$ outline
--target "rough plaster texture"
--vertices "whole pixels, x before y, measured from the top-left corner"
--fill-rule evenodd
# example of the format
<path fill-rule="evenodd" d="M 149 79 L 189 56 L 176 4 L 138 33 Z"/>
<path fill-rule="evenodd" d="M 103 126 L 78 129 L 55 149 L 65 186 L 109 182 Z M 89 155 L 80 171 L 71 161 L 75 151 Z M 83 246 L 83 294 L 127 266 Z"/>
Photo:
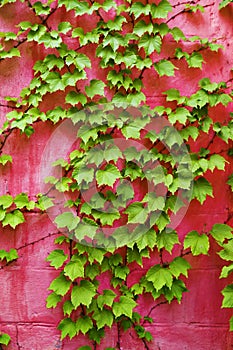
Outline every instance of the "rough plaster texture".
<path fill-rule="evenodd" d="M 15 230 L 0 227 L 0 249 L 18 248 L 19 259 L 8 266 L 0 268 L 0 328 L 11 335 L 12 340 L 7 350 L 53 350 L 57 349 L 74 350 L 86 343 L 83 337 L 76 338 L 71 341 L 65 340 L 61 342 L 56 327 L 62 314 L 61 310 L 46 310 L 45 300 L 48 293 L 47 288 L 58 273 L 45 262 L 45 258 L 54 247 L 53 240 L 56 233 L 56 228 L 46 215 L 27 214 L 27 222 Z M 185 293 L 182 303 L 173 302 L 172 305 L 162 305 L 153 311 L 154 323 L 148 327 L 155 339 L 149 349 L 154 350 L 233 350 L 233 336 L 228 331 L 228 321 L 232 310 L 221 309 L 222 296 L 220 292 L 228 281 L 218 279 L 222 264 L 221 260 L 214 252 L 215 246 L 209 256 L 188 259 L 192 266 L 187 283 L 189 293 Z M 171 87 L 180 89 L 181 93 L 189 95 L 197 89 L 199 79 L 207 76 L 214 81 L 230 80 L 233 76 L 228 73 L 232 67 L 233 37 L 233 28 L 232 24 L 233 10 L 232 4 L 219 13 L 217 2 L 203 0 L 199 2 L 205 7 L 205 14 L 196 14 L 182 13 L 180 2 L 174 1 L 175 11 L 168 24 L 181 27 L 187 35 L 200 35 L 211 39 L 215 38 L 226 47 L 218 53 L 203 51 L 204 58 L 207 63 L 203 66 L 204 70 L 190 69 L 182 63 L 176 62 L 182 69 L 176 71 L 175 78 L 164 77 L 158 80 L 154 72 L 146 74 L 144 80 L 145 90 L 149 103 L 153 106 L 166 100 L 160 93 Z M 39 166 L 44 147 L 55 128 L 51 125 L 44 127 L 41 123 L 36 126 L 36 133 L 29 139 L 15 131 L 6 145 L 4 151 L 13 155 L 14 163 L 0 170 L 0 195 L 9 191 L 12 195 L 22 192 L 28 192 L 32 197 L 40 191 L 39 174 Z M 209 175 L 209 179 L 214 185 L 214 192 L 218 199 L 208 198 L 202 208 L 194 200 L 179 227 L 180 239 L 192 229 L 201 230 L 206 226 L 207 231 L 215 222 L 224 222 L 227 216 L 228 210 L 232 210 L 232 198 L 224 183 L 230 172 L 229 166 L 226 174 L 218 172 Z M 32 66 L 39 57 L 43 57 L 43 47 L 39 46 L 22 44 L 20 48 L 23 59 L 17 58 L 0 62 L 0 114 L 2 122 L 9 109 L 5 107 L 4 96 L 9 95 L 17 96 L 22 88 L 28 84 L 32 77 Z M 13 25 L 21 21 L 33 19 L 33 15 L 30 10 L 25 10 L 25 5 L 20 3 L 16 6 L 12 4 L 0 9 L 0 30 L 12 30 Z M 122 336 L 121 346 L 122 350 L 142 350 L 142 344 L 138 345 L 134 334 L 128 333 Z M 116 333 L 114 328 L 97 350 L 116 346 Z M 214 120 L 224 120 L 227 111 L 219 106 L 211 111 Z M 142 313 L 155 303 L 151 298 L 145 297 L 141 302 L 139 308 Z M 136 268 L 129 277 L 129 283 L 138 280 L 140 273 Z M 89 74 L 89 78 L 101 78 L 97 65 Z M 221 142 L 214 146 L 216 151 L 222 150 L 225 145 Z M 53 101 L 52 97 L 48 103 L 49 107 L 59 104 L 58 100 Z M 94 18 L 86 20 L 89 27 L 97 20 Z M 203 136 L 202 145 L 206 143 L 207 138 Z M 63 19 L 63 13 L 60 9 L 60 19 Z M 170 56 L 168 52 L 164 52 L 164 57 Z M 174 43 L 167 47 L 171 49 Z"/>

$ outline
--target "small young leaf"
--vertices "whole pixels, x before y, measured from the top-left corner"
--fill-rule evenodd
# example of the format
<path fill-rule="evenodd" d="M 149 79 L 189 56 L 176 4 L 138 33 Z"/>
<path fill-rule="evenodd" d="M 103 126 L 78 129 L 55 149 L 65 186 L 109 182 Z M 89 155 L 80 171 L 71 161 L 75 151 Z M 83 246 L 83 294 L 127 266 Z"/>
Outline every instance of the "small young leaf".
<path fill-rule="evenodd" d="M 49 264 L 57 269 L 60 268 L 67 259 L 68 257 L 68 255 L 65 255 L 63 250 L 57 249 L 51 252 L 46 259 L 46 261 L 50 261 L 51 263 Z"/>

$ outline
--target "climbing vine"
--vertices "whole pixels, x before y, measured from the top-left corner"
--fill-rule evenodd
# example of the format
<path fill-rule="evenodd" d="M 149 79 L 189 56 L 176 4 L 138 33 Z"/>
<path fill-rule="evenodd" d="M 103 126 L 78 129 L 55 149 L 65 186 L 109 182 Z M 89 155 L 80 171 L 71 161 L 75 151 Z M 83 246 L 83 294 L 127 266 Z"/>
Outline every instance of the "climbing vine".
<path fill-rule="evenodd" d="M 45 177 L 45 191 L 32 199 L 28 193 L 20 193 L 15 196 L 5 192 L 0 198 L 0 218 L 2 226 L 16 227 L 25 222 L 28 213 L 46 212 L 57 226 L 56 248 L 47 257 L 48 264 L 58 270 L 57 277 L 50 283 L 47 308 L 62 308 L 64 317 L 58 324 L 62 339 L 66 337 L 73 338 L 81 333 L 86 335 L 87 345 L 79 348 L 83 350 L 95 349 L 111 328 L 116 326 L 118 336 L 115 348 L 121 349 L 121 332 L 134 331 L 142 348 L 151 349 L 153 338 L 146 326 L 153 322 L 153 311 L 162 303 L 180 302 L 187 289 L 185 283 L 190 267 L 187 256 L 207 255 L 214 241 L 219 247 L 218 253 L 225 263 L 219 278 L 227 278 L 233 271 L 233 238 L 231 225 L 232 213 L 229 208 L 225 222 L 216 223 L 208 230 L 188 232 L 183 240 L 179 237 L 175 217 L 193 201 L 197 201 L 202 205 L 208 196 L 216 199 L 209 175 L 216 171 L 229 172 L 232 155 L 233 125 L 231 112 L 226 118 L 212 118 L 210 110 L 221 104 L 227 110 L 232 102 L 231 80 L 218 82 L 211 81 L 206 74 L 199 82 L 194 92 L 186 96 L 173 86 L 162 92 L 163 102 L 153 105 L 147 95 L 145 87 L 148 79 L 156 90 L 164 77 L 175 77 L 183 65 L 188 69 L 208 71 L 203 53 L 211 51 L 217 55 L 223 48 L 219 40 L 187 35 L 180 28 L 171 26 L 171 20 L 183 12 L 196 16 L 205 11 L 205 7 L 195 2 L 173 5 L 166 0 L 156 1 L 106 1 L 50 0 L 44 2 L 5 0 L 0 2 L 3 11 L 21 2 L 21 12 L 25 11 L 25 20 L 16 24 L 14 32 L 1 32 L 0 61 L 14 59 L 23 60 L 23 46 L 40 47 L 41 52 L 33 68 L 33 77 L 29 85 L 23 88 L 19 96 L 5 96 L 5 107 L 9 109 L 1 128 L 0 163 L 3 168 L 15 161 L 4 149 L 7 142 L 17 130 L 29 137 L 35 132 L 35 126 L 40 123 L 55 124 L 54 129 L 65 126 L 76 131 L 77 137 L 63 157 L 55 159 L 51 173 Z M 0 250 L 2 268 L 19 257 L 13 246 L 10 251 Z M 233 283 L 223 288 L 223 307 L 233 308 Z M 138 307 L 146 294 L 153 296 L 154 304 L 144 313 L 138 313 Z M 140 271 L 137 283 L 131 283 L 130 274 L 135 270 Z M 0 344 L 8 345 L 11 337 L 1 333 Z M 233 175 L 228 174 L 229 193 L 233 187 Z M 224 146 L 220 152 L 216 152 L 214 146 L 221 141 Z M 218 7 L 231 6 L 229 1 L 222 1 Z M 65 198 L 62 205 L 55 200 L 60 197 Z M 233 331 L 233 317 L 229 328 Z M 108 289 L 105 281 L 107 277 L 109 282 Z"/>

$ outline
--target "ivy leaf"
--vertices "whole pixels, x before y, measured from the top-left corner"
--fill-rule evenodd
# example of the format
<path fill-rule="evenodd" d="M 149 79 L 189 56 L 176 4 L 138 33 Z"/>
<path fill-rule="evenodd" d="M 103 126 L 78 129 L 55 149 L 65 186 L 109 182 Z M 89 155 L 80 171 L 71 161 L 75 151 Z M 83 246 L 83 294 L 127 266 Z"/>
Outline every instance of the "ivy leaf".
<path fill-rule="evenodd" d="M 169 267 L 172 274 L 177 278 L 182 274 L 186 277 L 188 277 L 188 275 L 187 270 L 191 268 L 190 264 L 186 260 L 181 257 L 177 257 L 170 263 Z"/>
<path fill-rule="evenodd" d="M 208 195 L 212 197 L 213 197 L 213 190 L 211 184 L 203 177 L 198 178 L 200 179 L 194 180 L 193 184 L 193 188 L 192 199 L 196 198 L 202 205 L 205 200 L 206 200 L 206 196 Z"/>
<path fill-rule="evenodd" d="M 0 157 L 0 164 L 4 165 L 8 163 L 8 162 L 11 163 L 12 163 L 12 158 L 11 156 L 6 154 L 2 154 Z"/>
<path fill-rule="evenodd" d="M 49 308 L 55 308 L 57 305 L 61 300 L 61 296 L 56 294 L 56 293 L 53 292 L 47 297 L 46 302 L 46 307 Z"/>
<path fill-rule="evenodd" d="M 72 25 L 68 22 L 60 22 L 58 26 L 58 31 L 64 34 L 65 34 L 72 29 Z"/>
<path fill-rule="evenodd" d="M 12 196 L 8 195 L 4 195 L 0 196 L 0 205 L 1 207 L 2 205 L 3 209 L 7 209 L 8 208 L 13 204 L 13 200 Z"/>
<path fill-rule="evenodd" d="M 233 174 L 229 176 L 227 183 L 231 188 L 232 192 L 233 190 Z"/>
<path fill-rule="evenodd" d="M 82 106 L 86 104 L 87 103 L 87 99 L 85 95 L 81 93 L 78 93 L 74 91 L 70 91 L 66 96 L 66 100 L 65 98 L 66 103 L 70 103 L 71 105 L 75 105 L 79 103 L 83 104 L 82 105 Z"/>
<path fill-rule="evenodd" d="M 148 247 L 151 249 L 153 249 L 155 247 L 157 238 L 157 234 L 155 230 L 151 229 L 150 230 L 146 231 L 148 232 L 142 233 L 141 237 L 137 240 L 136 244 L 138 248 L 139 252 L 140 252 L 147 247 Z"/>
<path fill-rule="evenodd" d="M 219 242 L 223 243 L 225 239 L 232 239 L 233 237 L 232 231 L 233 229 L 229 226 L 225 224 L 214 224 L 212 228 L 210 232 L 210 233 L 215 240 Z"/>
<path fill-rule="evenodd" d="M 71 340 L 77 333 L 76 325 L 77 324 L 70 319 L 71 318 L 66 318 L 61 321 L 58 326 L 58 329 L 61 330 L 61 339 L 63 339 L 68 335 Z"/>
<path fill-rule="evenodd" d="M 114 317 L 119 317 L 122 315 L 124 315 L 132 319 L 132 313 L 137 304 L 132 298 L 124 296 L 121 296 L 119 302 L 114 302 L 112 307 L 113 313 L 116 316 Z"/>
<path fill-rule="evenodd" d="M 219 8 L 220 10 L 228 5 L 233 2 L 233 0 L 222 0 L 219 5 Z"/>
<path fill-rule="evenodd" d="M 220 170 L 224 170 L 225 168 L 225 163 L 227 162 L 224 157 L 221 156 L 217 154 L 215 154 L 211 156 L 209 160 L 209 164 L 208 166 L 211 171 L 213 171 L 215 167 L 216 168 Z"/>
<path fill-rule="evenodd" d="M 194 68 L 202 68 L 203 59 L 202 55 L 197 52 L 194 52 L 186 59 L 189 67 Z"/>
<path fill-rule="evenodd" d="M 221 258 L 227 261 L 233 261 L 233 241 L 231 238 L 228 243 L 224 244 L 222 244 L 223 250 L 222 250 L 219 252 L 218 253 Z"/>
<path fill-rule="evenodd" d="M 120 172 L 117 167 L 112 164 L 108 164 L 103 171 L 101 169 L 96 172 L 96 179 L 99 186 L 105 185 L 112 186 L 114 186 L 113 185 L 117 179 L 121 178 L 121 176 Z"/>
<path fill-rule="evenodd" d="M 182 107 L 178 107 L 174 112 L 170 113 L 168 117 L 169 121 L 173 124 L 175 124 L 177 121 L 182 124 L 185 125 L 187 118 L 191 116 L 190 112 L 185 108 Z"/>
<path fill-rule="evenodd" d="M 10 225 L 14 230 L 16 226 L 17 226 L 25 221 L 23 214 L 19 210 L 15 210 L 9 213 L 6 213 L 6 215 L 2 223 L 3 226 Z"/>
<path fill-rule="evenodd" d="M 55 220 L 54 220 L 58 228 L 63 228 L 68 227 L 66 228 L 70 231 L 74 230 L 77 226 L 80 220 L 79 217 L 75 216 L 74 215 L 73 213 L 69 212 L 64 212 L 56 217 Z"/>
<path fill-rule="evenodd" d="M 126 214 L 128 214 L 128 223 L 139 223 L 143 224 L 146 220 L 148 215 L 148 210 L 145 208 L 144 207 L 142 203 L 138 202 L 133 202 L 135 203 L 130 204 L 126 210 L 125 211 Z"/>
<path fill-rule="evenodd" d="M 59 276 L 51 282 L 51 283 L 48 289 L 51 290 L 52 290 L 57 294 L 63 296 L 67 293 L 70 288 L 71 284 L 71 281 L 68 281 L 65 276 L 64 276 L 62 272 L 61 272 Z"/>
<path fill-rule="evenodd" d="M 63 305 L 63 311 L 64 315 L 66 315 L 70 316 L 72 312 L 74 309 L 74 307 L 70 300 L 66 300 Z"/>
<path fill-rule="evenodd" d="M 155 51 L 158 53 L 160 53 L 161 49 L 162 41 L 160 37 L 161 36 L 152 36 L 148 34 L 144 34 L 139 41 L 138 47 L 141 48 L 143 48 L 147 56 L 148 55 L 149 55 Z"/>
<path fill-rule="evenodd" d="M 95 219 L 100 219 L 102 225 L 112 225 L 115 220 L 120 218 L 121 216 L 119 212 L 115 209 L 113 208 L 109 208 L 107 212 L 101 211 L 93 211 L 92 214 Z"/>
<path fill-rule="evenodd" d="M 17 208 L 20 209 L 24 208 L 25 207 L 29 210 L 34 209 L 35 205 L 35 202 L 31 201 L 29 201 L 28 195 L 24 194 L 26 193 L 22 193 L 18 195 L 14 198 L 14 202 Z"/>
<path fill-rule="evenodd" d="M 78 350 L 92 350 L 90 346 L 83 346 L 77 349 Z"/>
<path fill-rule="evenodd" d="M 224 266 L 222 269 L 221 273 L 220 278 L 227 278 L 229 275 L 230 274 L 233 272 L 233 264 L 228 265 L 230 266 Z"/>
<path fill-rule="evenodd" d="M 97 303 L 98 307 L 102 310 L 104 305 L 111 307 L 116 296 L 116 294 L 111 290 L 107 290 L 107 289 L 103 291 L 103 294 L 99 295 L 97 299 Z"/>
<path fill-rule="evenodd" d="M 80 283 L 80 285 L 76 286 L 73 287 L 71 294 L 71 301 L 75 308 L 76 309 L 81 304 L 82 304 L 88 307 L 91 304 L 92 300 L 96 293 L 96 288 L 94 284 L 90 282 L 85 280 L 81 280 Z"/>
<path fill-rule="evenodd" d="M 72 63 L 77 67 L 79 71 L 82 71 L 83 69 L 87 67 L 87 68 L 91 68 L 91 63 L 90 59 L 84 54 L 80 54 L 80 53 L 76 55 L 75 60 L 74 58 Z"/>
<path fill-rule="evenodd" d="M 186 236 L 184 242 L 184 249 L 187 249 L 189 246 L 191 249 L 191 251 L 194 256 L 202 254 L 208 254 L 209 248 L 209 241 L 208 237 L 204 234 L 201 234 L 201 235 L 196 231 L 190 231 Z"/>
<path fill-rule="evenodd" d="M 96 95 L 104 96 L 104 91 L 105 83 L 100 80 L 97 80 L 95 79 L 90 81 L 90 85 L 85 87 L 85 90 L 88 97 L 92 98 Z"/>
<path fill-rule="evenodd" d="M 76 326 L 77 332 L 80 331 L 84 334 L 86 334 L 91 328 L 92 330 L 93 324 L 93 323 L 90 317 L 88 316 L 84 316 L 79 318 L 78 319 L 76 323 Z"/>
<path fill-rule="evenodd" d="M 96 322 L 97 329 L 98 329 L 102 328 L 106 326 L 111 327 L 113 323 L 114 318 L 112 312 L 109 310 L 105 309 L 101 310 L 97 309 L 97 311 L 96 309 L 93 315 L 93 318 Z"/>
<path fill-rule="evenodd" d="M 169 101 L 177 101 L 178 104 L 180 104 L 184 103 L 185 99 L 185 97 L 180 96 L 180 94 L 179 90 L 173 88 L 171 89 L 170 89 L 164 92 L 165 93 L 162 93 L 167 95 L 166 100 Z"/>
<path fill-rule="evenodd" d="M 157 239 L 156 241 L 158 249 L 160 249 L 165 248 L 171 255 L 171 252 L 175 244 L 179 244 L 179 241 L 177 233 L 175 231 L 171 231 L 163 230 L 163 231 L 158 233 L 157 235 Z"/>
<path fill-rule="evenodd" d="M 151 7 L 151 12 L 152 18 L 166 18 L 168 14 L 168 13 L 172 11 L 172 7 L 169 1 L 165 0 L 161 0 L 158 5 L 152 4 Z"/>
<path fill-rule="evenodd" d="M 183 281 L 181 280 L 174 280 L 174 281 L 170 290 L 166 290 L 165 294 L 164 292 L 166 299 L 168 300 L 169 304 L 174 298 L 175 297 L 178 301 L 180 303 L 182 298 L 183 292 L 186 292 L 187 290 L 187 289 Z"/>
<path fill-rule="evenodd" d="M 82 167 L 78 170 L 78 174 L 73 174 L 74 179 L 76 180 L 79 185 L 84 181 L 86 182 L 84 183 L 89 183 L 93 180 L 94 176 L 94 169 L 92 168 Z"/>
<path fill-rule="evenodd" d="M 156 265 L 151 268 L 148 271 L 146 275 L 147 280 L 153 283 L 154 288 L 158 291 L 164 286 L 166 286 L 170 289 L 172 285 L 173 279 L 171 271 L 166 268 L 160 266 L 160 265 Z"/>
<path fill-rule="evenodd" d="M 0 344 L 6 345 L 6 347 L 9 343 L 11 339 L 11 338 L 8 334 L 4 333 L 1 333 L 0 336 Z"/>
<path fill-rule="evenodd" d="M 222 304 L 222 308 L 233 308 L 233 284 L 231 284 L 227 286 L 221 291 L 223 292 L 221 292 L 224 297 Z"/>
<path fill-rule="evenodd" d="M 166 60 L 162 60 L 154 64 L 154 67 L 157 72 L 158 72 L 159 76 L 173 76 L 175 75 L 174 70 L 177 69 L 170 61 Z"/>
<path fill-rule="evenodd" d="M 50 266 L 56 267 L 54 268 L 56 269 L 60 268 L 67 259 L 68 257 L 68 255 L 65 255 L 63 250 L 57 249 L 51 252 L 46 259 L 46 261 L 51 261 Z"/>
<path fill-rule="evenodd" d="M 153 30 L 153 26 L 151 22 L 147 24 L 144 20 L 141 20 L 135 24 L 133 32 L 139 36 L 140 38 L 144 33 L 149 32 L 147 33 L 151 34 Z"/>
<path fill-rule="evenodd" d="M 70 261 L 66 265 L 64 269 L 64 275 L 68 277 L 73 281 L 77 278 L 80 277 L 84 277 L 84 265 L 86 261 L 80 257 L 76 255 L 73 255 Z"/>
<path fill-rule="evenodd" d="M 130 12 L 132 14 L 134 14 L 136 20 L 139 16 L 140 18 L 140 15 L 144 14 L 145 15 L 149 15 L 150 11 L 150 6 L 149 4 L 145 5 L 140 2 L 135 2 L 137 3 L 133 3 L 131 7 Z"/>

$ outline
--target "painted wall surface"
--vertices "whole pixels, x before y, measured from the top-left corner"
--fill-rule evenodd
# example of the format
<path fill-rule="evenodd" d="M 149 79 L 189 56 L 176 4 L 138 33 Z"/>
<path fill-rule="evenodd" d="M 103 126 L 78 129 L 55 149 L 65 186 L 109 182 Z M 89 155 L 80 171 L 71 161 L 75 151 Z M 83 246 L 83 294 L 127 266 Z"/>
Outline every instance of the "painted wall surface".
<path fill-rule="evenodd" d="M 62 314 L 61 309 L 46 309 L 45 300 L 48 294 L 47 288 L 57 273 L 45 260 L 48 254 L 54 247 L 53 242 L 57 230 L 46 214 L 27 213 L 27 222 L 21 225 L 16 230 L 0 227 L 0 249 L 17 248 L 20 258 L 7 266 L 0 267 L 0 329 L 10 334 L 12 340 L 7 350 L 53 350 L 57 349 L 74 350 L 86 343 L 82 337 L 75 338 L 71 341 L 65 340 L 61 342 L 59 338 L 59 332 L 56 328 Z M 180 305 L 175 301 L 171 305 L 163 304 L 153 310 L 154 323 L 148 327 L 154 337 L 154 342 L 150 346 L 150 350 L 233 350 L 233 334 L 228 332 L 231 310 L 221 309 L 222 296 L 221 291 L 228 281 L 219 279 L 222 262 L 216 253 L 196 258 L 187 257 L 192 266 L 187 283 L 189 292 L 185 294 Z M 175 12 L 170 19 L 169 24 L 180 26 L 187 35 L 199 35 L 212 39 L 216 38 L 218 43 L 222 43 L 226 49 L 216 53 L 203 51 L 204 58 L 208 63 L 203 70 L 183 68 L 173 77 L 162 77 L 159 86 L 156 82 L 156 77 L 148 74 L 144 79 L 145 90 L 149 103 L 154 106 L 165 101 L 165 97 L 160 93 L 171 87 L 171 79 L 174 88 L 178 88 L 182 94 L 189 95 L 194 92 L 200 79 L 207 76 L 213 81 L 228 81 L 230 86 L 232 75 L 228 74 L 232 67 L 233 37 L 233 5 L 219 12 L 218 1 L 204 0 L 199 2 L 205 7 L 205 13 L 192 14 L 183 12 L 179 1 L 173 1 Z M 0 195 L 9 192 L 13 195 L 23 192 L 29 193 L 32 198 L 40 191 L 40 162 L 46 143 L 56 128 L 53 125 L 38 123 L 36 131 L 29 139 L 17 131 L 12 134 L 6 145 L 5 152 L 13 156 L 14 162 L 0 170 Z M 201 231 L 205 226 L 207 230 L 215 223 L 226 221 L 229 209 L 233 210 L 233 199 L 224 181 L 229 177 L 229 173 L 216 172 L 208 177 L 214 186 L 214 192 L 218 200 L 208 197 L 202 207 L 194 200 L 178 228 L 180 239 L 188 232 L 193 229 Z M 4 96 L 17 96 L 23 87 L 29 84 L 33 76 L 32 67 L 39 56 L 43 57 L 43 47 L 32 44 L 21 45 L 23 59 L 17 58 L 0 62 L 0 117 L 3 122 L 8 109 Z M 11 4 L 0 10 L 0 31 L 13 30 L 14 24 L 34 17 L 30 9 L 25 10 L 25 5 L 19 2 L 17 6 Z M 122 337 L 122 350 L 141 350 L 133 334 L 128 333 Z M 98 350 L 103 350 L 105 346 L 112 347 L 116 346 L 116 333 L 114 328 L 107 338 L 106 344 L 102 343 Z M 213 118 L 224 120 L 226 113 L 224 106 L 213 109 Z M 155 302 L 150 298 L 144 298 L 139 305 L 142 312 Z M 128 278 L 133 282 L 137 280 L 139 272 L 135 269 Z M 100 74 L 97 67 L 90 74 L 90 78 L 98 78 Z M 216 151 L 221 150 L 226 145 L 222 142 L 214 146 Z M 55 106 L 60 101 L 49 100 L 49 106 Z M 62 21 L 62 8 L 59 13 Z M 203 146 L 207 141 L 203 137 Z M 58 143 L 55 148 L 61 147 Z"/>

